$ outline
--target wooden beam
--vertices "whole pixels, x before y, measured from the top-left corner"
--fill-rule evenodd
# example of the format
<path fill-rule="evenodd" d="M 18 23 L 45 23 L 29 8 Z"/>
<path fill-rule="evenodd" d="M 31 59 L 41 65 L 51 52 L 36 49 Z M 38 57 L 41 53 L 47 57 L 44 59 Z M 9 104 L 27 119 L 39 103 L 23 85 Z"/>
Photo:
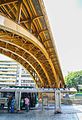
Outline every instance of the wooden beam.
<path fill-rule="evenodd" d="M 18 8 L 16 21 L 17 21 L 19 25 L 20 23 L 20 19 L 21 15 L 22 5 L 23 0 L 18 0 Z"/>
<path fill-rule="evenodd" d="M 19 2 L 16 0 L 5 0 L 7 1 L 3 0 L 0 0 L 0 6 L 4 5 L 8 5 L 12 3 Z"/>
<path fill-rule="evenodd" d="M 28 23 L 32 21 L 30 18 L 28 19 L 19 21 L 21 22 L 19 23 Z"/>
<path fill-rule="evenodd" d="M 43 29 L 37 32 L 40 34 L 43 32 L 48 31 L 48 29 Z"/>
<path fill-rule="evenodd" d="M 9 12 L 5 6 L 3 6 L 2 8 L 3 12 L 5 9 L 6 13 L 6 16 L 9 16 L 7 17 L 12 18 L 12 16 Z"/>

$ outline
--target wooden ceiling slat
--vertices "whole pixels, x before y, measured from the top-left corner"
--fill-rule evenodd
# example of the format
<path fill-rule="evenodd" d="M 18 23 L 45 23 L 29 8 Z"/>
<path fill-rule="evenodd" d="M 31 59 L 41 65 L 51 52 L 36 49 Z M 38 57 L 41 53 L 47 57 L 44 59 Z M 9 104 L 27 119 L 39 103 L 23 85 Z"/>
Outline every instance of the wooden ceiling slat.
<path fill-rule="evenodd" d="M 7 9 L 6 6 L 2 6 L 4 7 L 0 7 L 4 10 L 3 11 L 5 10 L 5 14 L 9 16 L 9 18 L 12 18 L 12 16 Z"/>
<path fill-rule="evenodd" d="M 30 31 L 30 28 L 28 24 L 22 23 L 26 26 L 24 27 Z"/>
<path fill-rule="evenodd" d="M 31 19 L 29 18 L 25 20 L 21 20 L 20 23 L 27 23 L 31 22 Z"/>
<path fill-rule="evenodd" d="M 35 13 L 34 12 L 31 4 L 30 1 L 27 1 L 27 3 L 32 14 L 32 19 L 35 15 Z"/>
<path fill-rule="evenodd" d="M 32 2 L 32 0 L 29 0 L 30 3 L 34 12 L 34 16 L 37 16 L 37 13 L 34 6 Z"/>
<path fill-rule="evenodd" d="M 23 1 L 23 5 L 22 10 L 23 8 L 26 14 L 25 16 L 29 16 L 27 17 L 30 18 L 30 14 L 24 2 L 24 0 Z"/>
<path fill-rule="evenodd" d="M 30 18 L 29 13 L 28 13 L 24 4 L 22 4 L 22 11 L 25 17 L 25 19 L 26 19 Z"/>
<path fill-rule="evenodd" d="M 36 28 L 36 32 L 38 32 L 38 29 L 35 23 L 35 21 L 32 22 L 32 23 L 35 27 Z"/>
<path fill-rule="evenodd" d="M 0 0 L 0 6 L 7 5 L 18 2 L 18 0 L 6 0 L 6 1 L 4 0 Z"/>
<path fill-rule="evenodd" d="M 42 25 L 39 19 L 38 18 L 38 22 L 40 26 L 40 29 L 43 29 Z"/>
<path fill-rule="evenodd" d="M 44 34 L 42 33 L 40 34 L 39 35 L 42 40 L 43 43 L 45 40 Z"/>
<path fill-rule="evenodd" d="M 48 29 L 43 29 L 39 31 L 39 35 L 45 32 L 46 31 L 48 31 Z M 45 34 L 44 35 L 45 37 Z"/>
<path fill-rule="evenodd" d="M 32 14 L 28 5 L 26 1 L 26 0 L 23 1 L 23 2 L 25 5 L 28 11 L 31 18 L 32 18 Z"/>
<path fill-rule="evenodd" d="M 18 8 L 16 17 L 16 21 L 17 21 L 19 25 L 20 23 L 21 12 L 22 8 L 23 0 L 18 0 Z"/>
<path fill-rule="evenodd" d="M 9 4 L 8 7 L 10 10 L 10 12 L 12 12 L 13 17 L 16 18 L 16 14 L 13 9 L 14 7 L 15 6 L 11 7 Z"/>
<path fill-rule="evenodd" d="M 37 18 L 34 22 L 33 20 L 34 24 L 36 24 L 38 32 L 38 34 L 41 29 L 38 19 Z"/>
<path fill-rule="evenodd" d="M 16 10 L 16 13 L 18 11 L 18 7 L 16 6 L 19 6 L 14 4 L 14 6 Z M 23 18 L 22 15 L 21 17 Z M 17 18 L 17 17 L 16 16 L 16 18 Z"/>
<path fill-rule="evenodd" d="M 24 28 L 25 27 L 27 29 L 26 25 L 23 23 L 23 24 L 20 22 Z M 16 6 L 15 5 L 16 12 L 18 10 Z M 24 19 L 22 15 L 21 14 L 21 18 Z"/>

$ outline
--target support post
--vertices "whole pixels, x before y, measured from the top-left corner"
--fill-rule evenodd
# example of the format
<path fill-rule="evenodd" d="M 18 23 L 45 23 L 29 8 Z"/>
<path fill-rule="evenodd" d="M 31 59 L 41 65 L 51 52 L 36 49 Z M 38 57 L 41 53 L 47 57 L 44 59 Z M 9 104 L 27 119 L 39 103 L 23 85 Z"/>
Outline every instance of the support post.
<path fill-rule="evenodd" d="M 42 94 L 42 112 L 43 110 L 43 92 Z"/>
<path fill-rule="evenodd" d="M 16 106 L 16 108 L 19 112 L 20 108 L 20 104 L 21 96 L 21 92 L 16 91 L 15 94 Z"/>
<path fill-rule="evenodd" d="M 21 86 L 21 78 L 22 70 L 22 66 L 20 64 L 19 69 L 19 86 Z"/>
<path fill-rule="evenodd" d="M 17 18 L 16 22 L 17 21 L 19 25 L 20 23 L 20 19 L 21 15 L 22 5 L 23 0 L 18 0 L 18 7 L 17 16 L 16 20 Z"/>
<path fill-rule="evenodd" d="M 55 113 L 61 113 L 61 93 L 59 89 L 56 89 L 55 92 Z"/>

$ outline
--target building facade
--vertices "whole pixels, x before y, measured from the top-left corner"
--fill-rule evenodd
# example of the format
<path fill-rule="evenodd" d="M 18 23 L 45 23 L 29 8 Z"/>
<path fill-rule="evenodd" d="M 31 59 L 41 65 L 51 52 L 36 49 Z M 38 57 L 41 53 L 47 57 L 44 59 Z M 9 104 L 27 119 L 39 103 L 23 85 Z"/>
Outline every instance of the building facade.
<path fill-rule="evenodd" d="M 10 61 L 0 61 L 0 86 L 13 86 L 11 85 L 16 86 L 31 86 L 35 87 L 35 84 L 33 79 L 30 75 L 21 65 L 16 62 L 12 60 L 8 60 Z"/>

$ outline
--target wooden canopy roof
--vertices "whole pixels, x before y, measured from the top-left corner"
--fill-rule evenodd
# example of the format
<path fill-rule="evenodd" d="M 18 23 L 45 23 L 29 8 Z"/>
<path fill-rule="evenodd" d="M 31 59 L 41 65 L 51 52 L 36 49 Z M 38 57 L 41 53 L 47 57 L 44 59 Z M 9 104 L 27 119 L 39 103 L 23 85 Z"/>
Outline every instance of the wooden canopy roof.
<path fill-rule="evenodd" d="M 62 73 L 58 58 L 55 46 L 53 40 L 54 42 L 50 28 L 47 16 L 44 5 L 43 0 L 0 0 L 0 44 L 0 53 L 4 54 L 12 58 L 17 61 L 25 67 L 30 73 L 34 79 L 38 87 L 59 87 L 64 85 L 64 82 Z"/>

